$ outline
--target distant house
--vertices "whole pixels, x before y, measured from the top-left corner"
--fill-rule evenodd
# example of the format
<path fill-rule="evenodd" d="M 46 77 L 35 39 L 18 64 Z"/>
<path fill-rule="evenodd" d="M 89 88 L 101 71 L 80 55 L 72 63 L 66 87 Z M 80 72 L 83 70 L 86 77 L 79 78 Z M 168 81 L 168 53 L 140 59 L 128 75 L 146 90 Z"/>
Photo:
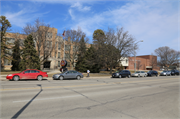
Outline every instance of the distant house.
<path fill-rule="evenodd" d="M 134 70 L 135 66 L 135 62 L 136 64 L 136 70 L 153 70 L 151 69 L 155 70 L 159 70 L 160 69 L 157 65 L 157 56 L 151 55 L 144 55 L 142 56 L 136 56 L 136 60 L 135 61 L 135 57 L 129 57 L 123 58 L 121 59 L 121 63 L 124 68 L 124 69 L 133 70 Z"/>

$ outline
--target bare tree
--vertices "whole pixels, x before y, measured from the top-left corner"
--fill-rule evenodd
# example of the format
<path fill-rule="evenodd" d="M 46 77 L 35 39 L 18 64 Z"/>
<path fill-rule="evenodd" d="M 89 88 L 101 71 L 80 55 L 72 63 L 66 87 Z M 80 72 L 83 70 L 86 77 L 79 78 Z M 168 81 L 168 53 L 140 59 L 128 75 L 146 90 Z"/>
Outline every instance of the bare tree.
<path fill-rule="evenodd" d="M 124 32 L 123 26 L 122 28 L 118 29 L 120 28 L 117 28 L 115 36 L 115 38 L 108 38 L 106 39 L 112 42 L 109 42 L 113 44 L 112 45 L 116 47 L 119 50 L 116 52 L 116 56 L 114 58 L 116 59 L 113 61 L 117 60 L 118 65 L 120 61 L 121 63 L 121 59 L 123 59 L 123 57 L 127 57 L 131 55 L 133 50 L 137 49 L 137 45 L 135 48 L 134 45 L 135 39 L 127 32 L 129 31 Z M 110 66 L 111 69 L 112 67 L 114 63 L 113 62 Z M 115 39 L 111 41 L 110 39 Z"/>
<path fill-rule="evenodd" d="M 158 62 L 160 66 L 163 66 L 168 67 L 172 65 L 177 63 L 178 61 L 179 63 L 180 57 L 180 52 L 178 51 L 176 51 L 172 49 L 167 46 L 163 46 L 165 47 L 159 47 L 159 48 L 155 50 L 155 52 L 159 58 L 159 61 Z"/>
<path fill-rule="evenodd" d="M 51 31 L 52 29 L 49 24 L 45 24 L 44 22 L 39 20 L 40 19 L 36 19 L 34 25 L 28 24 L 23 28 L 24 33 L 27 35 L 31 34 L 33 37 L 35 44 L 38 55 L 39 56 L 41 65 L 43 65 L 45 61 L 47 61 L 49 56 L 51 56 L 52 52 L 55 52 L 56 48 L 55 50 L 55 45 L 57 45 L 55 41 L 54 43 L 52 39 L 53 34 L 52 36 L 52 31 Z"/>
<path fill-rule="evenodd" d="M 71 66 L 71 68 L 72 70 L 75 62 L 76 62 L 78 56 L 79 48 L 80 43 L 79 45 L 79 43 L 82 37 L 84 37 L 85 39 L 86 44 L 88 42 L 88 38 L 86 38 L 86 35 L 79 27 L 77 30 L 67 30 L 66 32 L 65 41 L 66 39 L 65 52 L 65 59 L 70 62 Z"/>
<path fill-rule="evenodd" d="M 137 63 L 137 69 L 139 70 L 140 69 L 142 65 L 140 60 L 138 60 Z"/>
<path fill-rule="evenodd" d="M 105 34 L 105 38 L 102 38 L 102 42 L 104 42 L 104 44 L 100 44 L 103 46 L 104 51 L 102 51 L 104 58 L 106 64 L 105 65 L 109 67 L 110 67 L 110 73 L 112 73 L 112 68 L 118 66 L 123 58 L 123 57 L 127 57 L 131 55 L 133 50 L 134 50 L 134 45 L 135 40 L 134 39 L 127 31 L 125 33 L 123 29 L 124 28 L 117 28 L 116 31 L 110 28 L 108 28 L 108 30 Z M 137 45 L 135 48 L 136 49 L 137 49 Z"/>

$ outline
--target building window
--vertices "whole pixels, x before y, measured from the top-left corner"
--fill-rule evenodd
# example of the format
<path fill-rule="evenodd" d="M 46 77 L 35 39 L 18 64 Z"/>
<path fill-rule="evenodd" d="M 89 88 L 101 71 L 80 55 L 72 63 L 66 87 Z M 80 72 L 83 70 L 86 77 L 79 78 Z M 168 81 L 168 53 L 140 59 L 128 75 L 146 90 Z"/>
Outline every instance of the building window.
<path fill-rule="evenodd" d="M 69 51 L 71 46 L 69 45 L 65 45 L 65 51 Z"/>
<path fill-rule="evenodd" d="M 57 42 L 55 42 L 55 51 L 57 47 Z"/>
<path fill-rule="evenodd" d="M 58 42 L 58 50 L 60 50 L 61 46 L 60 42 L 59 44 Z"/>
<path fill-rule="evenodd" d="M 8 59 L 4 59 L 4 65 L 11 65 L 11 63 L 12 61 Z"/>
<path fill-rule="evenodd" d="M 19 42 L 20 42 L 20 46 L 24 46 L 24 39 L 20 39 Z"/>
<path fill-rule="evenodd" d="M 55 51 L 55 59 L 56 57 L 57 51 L 56 53 Z"/>
<path fill-rule="evenodd" d="M 7 55 L 12 55 L 12 49 L 8 49 L 7 51 Z"/>
<path fill-rule="evenodd" d="M 51 53 L 53 52 L 49 51 L 49 57 L 51 57 Z"/>
<path fill-rule="evenodd" d="M 73 67 L 77 66 L 76 65 L 76 63 L 74 63 Z"/>
<path fill-rule="evenodd" d="M 126 63 L 128 63 L 128 60 L 126 58 Z"/>
<path fill-rule="evenodd" d="M 70 58 L 68 53 L 65 53 L 65 59 L 69 59 Z"/>
<path fill-rule="evenodd" d="M 70 67 L 70 62 L 67 62 L 67 67 Z"/>
<path fill-rule="evenodd" d="M 60 67 L 60 61 L 58 61 L 58 67 Z"/>
<path fill-rule="evenodd" d="M 6 44 L 10 44 L 8 43 L 13 44 L 14 44 L 15 40 L 15 38 L 6 38 L 7 40 L 6 39 Z"/>
<path fill-rule="evenodd" d="M 48 32 L 47 35 L 47 37 L 51 39 L 52 37 L 52 32 Z"/>
<path fill-rule="evenodd" d="M 58 52 L 58 58 L 60 58 L 60 52 Z"/>
<path fill-rule="evenodd" d="M 78 47 L 79 46 L 73 46 L 73 52 L 77 51 Z"/>
<path fill-rule="evenodd" d="M 77 60 L 78 56 L 78 55 L 73 53 L 74 59 Z"/>
<path fill-rule="evenodd" d="M 48 49 L 50 46 L 50 41 L 46 41 L 46 45 Z"/>
<path fill-rule="evenodd" d="M 52 41 L 49 41 L 50 48 L 52 48 Z"/>

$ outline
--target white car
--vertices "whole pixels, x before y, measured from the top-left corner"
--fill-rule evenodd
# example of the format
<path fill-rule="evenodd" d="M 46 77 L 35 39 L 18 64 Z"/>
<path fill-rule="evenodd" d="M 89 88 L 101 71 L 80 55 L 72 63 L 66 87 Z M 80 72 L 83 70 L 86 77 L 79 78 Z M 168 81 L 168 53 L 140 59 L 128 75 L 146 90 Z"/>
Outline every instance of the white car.
<path fill-rule="evenodd" d="M 146 77 L 147 75 L 147 73 L 143 71 L 137 71 L 130 76 L 135 77 Z"/>

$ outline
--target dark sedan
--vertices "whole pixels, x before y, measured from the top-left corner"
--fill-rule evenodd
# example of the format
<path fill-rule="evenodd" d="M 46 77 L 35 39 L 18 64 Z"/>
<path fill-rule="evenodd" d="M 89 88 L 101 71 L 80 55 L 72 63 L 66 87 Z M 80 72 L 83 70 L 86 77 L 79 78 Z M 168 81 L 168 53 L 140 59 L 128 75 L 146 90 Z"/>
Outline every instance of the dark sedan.
<path fill-rule="evenodd" d="M 66 79 L 76 79 L 81 80 L 79 79 L 83 78 L 83 74 L 77 71 L 72 70 L 66 71 L 62 73 L 53 75 L 52 79 L 53 77 L 53 80 L 57 79 L 61 80 Z"/>
<path fill-rule="evenodd" d="M 153 70 L 149 71 L 147 73 L 148 76 L 156 76 L 157 77 L 158 76 L 158 72 Z"/>
<path fill-rule="evenodd" d="M 171 75 L 179 75 L 179 71 L 174 69 L 175 70 L 171 70 Z"/>
<path fill-rule="evenodd" d="M 131 72 L 127 70 L 119 70 L 121 71 L 116 71 L 116 72 L 112 74 L 112 78 L 119 78 L 126 77 L 130 78 L 131 76 Z"/>

